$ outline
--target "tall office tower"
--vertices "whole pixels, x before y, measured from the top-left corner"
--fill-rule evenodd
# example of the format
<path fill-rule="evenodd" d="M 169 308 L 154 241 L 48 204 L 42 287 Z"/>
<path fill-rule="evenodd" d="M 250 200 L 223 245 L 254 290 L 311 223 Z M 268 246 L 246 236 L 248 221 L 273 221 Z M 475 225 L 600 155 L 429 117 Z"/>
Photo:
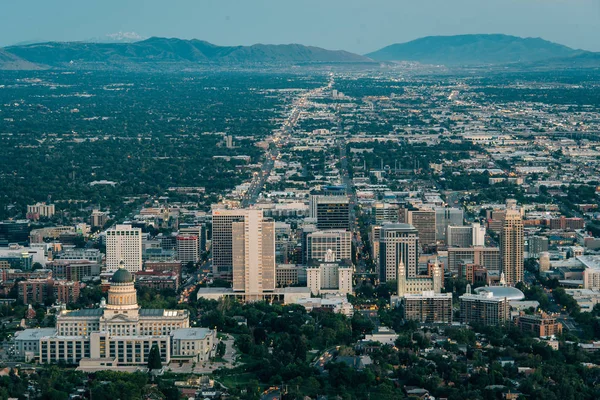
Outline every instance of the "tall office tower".
<path fill-rule="evenodd" d="M 317 217 L 317 208 L 318 198 L 322 196 L 323 195 L 315 194 L 310 194 L 309 199 L 309 218 L 316 219 Z"/>
<path fill-rule="evenodd" d="M 500 237 L 500 243 L 502 270 L 505 276 L 507 285 L 514 285 L 523 280 L 524 270 L 523 271 L 524 255 L 524 238 L 523 223 L 520 210 L 518 210 L 515 201 L 507 200 L 507 208 L 503 226 Z"/>
<path fill-rule="evenodd" d="M 272 292 L 275 288 L 275 224 L 273 220 L 265 219 L 262 210 L 244 209 L 244 221 L 232 222 L 232 247 L 233 291 L 244 293 L 246 300 L 261 300 L 264 292 Z"/>
<path fill-rule="evenodd" d="M 372 225 L 370 234 L 371 250 L 371 255 L 376 267 L 376 275 L 379 276 L 379 268 L 380 238 L 381 226 L 376 225 Z"/>
<path fill-rule="evenodd" d="M 398 264 L 402 261 L 406 269 L 407 277 L 416 277 L 417 275 L 419 248 L 419 233 L 412 225 L 406 224 L 387 224 L 382 226 L 380 231 L 379 254 L 379 278 L 381 282 L 397 279 Z"/>
<path fill-rule="evenodd" d="M 528 247 L 527 245 L 528 256 L 534 258 L 539 257 L 541 253 L 548 251 L 549 247 L 549 241 L 547 237 L 537 236 L 531 236 L 527 238 Z"/>
<path fill-rule="evenodd" d="M 493 232 L 497 233 L 501 232 L 506 214 L 506 210 L 487 210 L 486 215 L 488 222 L 488 229 Z"/>
<path fill-rule="evenodd" d="M 130 225 L 118 225 L 106 231 L 106 266 L 108 271 L 115 271 L 120 268 L 122 260 L 124 263 L 124 268 L 131 273 L 142 270 L 142 233 L 140 228 L 134 228 Z"/>
<path fill-rule="evenodd" d="M 446 232 L 446 242 L 447 246 L 452 247 L 470 247 L 473 241 L 473 230 L 472 226 L 456 226 L 448 225 Z"/>
<path fill-rule="evenodd" d="M 315 199 L 316 203 L 316 207 L 317 229 L 348 229 L 349 227 L 350 219 L 349 200 L 347 196 L 319 196 Z"/>
<path fill-rule="evenodd" d="M 399 208 L 397 204 L 393 204 L 381 202 L 375 202 L 372 208 L 372 213 L 374 217 L 376 225 L 381 225 L 384 221 L 395 223 L 397 223 L 399 218 Z"/>
<path fill-rule="evenodd" d="M 472 230 L 472 246 L 476 247 L 481 246 L 485 246 L 485 242 L 486 228 L 478 222 L 471 224 Z"/>
<path fill-rule="evenodd" d="M 282 222 L 275 222 L 276 252 L 276 264 L 289 264 L 292 257 L 293 250 L 295 246 L 295 236 L 293 236 L 290 224 Z"/>
<path fill-rule="evenodd" d="M 422 209 L 420 210 L 409 210 L 407 216 L 407 223 L 415 228 L 418 232 L 420 242 L 421 246 L 430 246 L 436 244 L 436 214 L 434 210 L 430 209 Z"/>
<path fill-rule="evenodd" d="M 458 273 L 460 264 L 472 264 L 481 266 L 486 268 L 488 272 L 501 273 L 500 251 L 499 248 L 493 247 L 473 247 L 471 248 L 448 248 L 448 270 L 454 273 Z"/>
<path fill-rule="evenodd" d="M 301 227 L 300 239 L 301 245 L 301 265 L 308 265 L 308 235 L 313 232 L 317 231 L 316 225 L 308 224 L 310 225 L 305 225 Z"/>
<path fill-rule="evenodd" d="M 454 226 L 462 226 L 464 217 L 462 209 L 457 208 L 453 208 L 437 207 L 435 210 L 435 218 L 436 240 L 446 240 L 446 235 L 447 227 L 451 225 Z"/>
<path fill-rule="evenodd" d="M 324 231 L 318 231 L 307 234 L 307 254 L 306 258 L 309 264 L 312 261 L 323 261 L 329 250 L 333 253 L 334 261 L 351 260 L 351 247 L 352 233 L 344 230 L 326 230 Z"/>
<path fill-rule="evenodd" d="M 230 280 L 232 279 L 233 266 L 232 255 L 232 224 L 235 222 L 243 222 L 248 210 L 240 209 L 233 210 L 221 209 L 215 209 L 212 213 L 212 242 L 213 274 L 217 277 Z"/>
<path fill-rule="evenodd" d="M 206 230 L 204 225 L 196 225 L 190 226 L 180 227 L 179 232 L 180 235 L 192 235 L 198 237 L 198 250 L 200 254 L 206 250 Z"/>
<path fill-rule="evenodd" d="M 198 262 L 199 258 L 199 240 L 198 236 L 192 235 L 179 235 L 176 237 L 177 259 L 185 264 L 190 262 L 194 263 Z"/>

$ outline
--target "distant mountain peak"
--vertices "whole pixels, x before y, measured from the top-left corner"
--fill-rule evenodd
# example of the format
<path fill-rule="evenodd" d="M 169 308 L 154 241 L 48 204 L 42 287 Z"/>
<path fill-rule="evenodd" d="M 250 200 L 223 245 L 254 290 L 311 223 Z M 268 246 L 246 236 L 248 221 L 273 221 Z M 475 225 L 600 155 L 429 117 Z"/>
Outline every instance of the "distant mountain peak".
<path fill-rule="evenodd" d="M 89 39 L 84 42 L 97 43 L 132 43 L 145 40 L 146 38 L 142 36 L 135 32 L 125 32 L 119 31 L 119 32 L 107 34 L 102 37 Z"/>
<path fill-rule="evenodd" d="M 408 42 L 390 45 L 372 53 L 366 56 L 379 61 L 415 61 L 430 64 L 463 65 L 505 64 L 523 62 L 531 62 L 560 57 L 570 57 L 582 52 L 568 47 L 539 38 L 524 38 L 516 36 L 500 34 L 467 34 L 465 35 L 443 36 L 428 36 Z"/>

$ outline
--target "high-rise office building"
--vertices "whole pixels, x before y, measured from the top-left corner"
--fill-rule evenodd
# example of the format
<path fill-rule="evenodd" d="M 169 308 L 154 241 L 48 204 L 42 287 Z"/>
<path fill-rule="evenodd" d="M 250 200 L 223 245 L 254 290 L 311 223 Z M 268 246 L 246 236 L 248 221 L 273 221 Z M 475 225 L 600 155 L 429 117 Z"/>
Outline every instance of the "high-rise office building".
<path fill-rule="evenodd" d="M 436 240 L 446 240 L 446 233 L 448 226 L 462 226 L 464 217 L 462 209 L 457 208 L 453 208 L 437 207 L 435 210 L 435 218 Z"/>
<path fill-rule="evenodd" d="M 199 258 L 199 240 L 198 236 L 192 235 L 179 235 L 176 237 L 177 259 L 185 264 L 190 262 L 194 263 L 198 262 Z"/>
<path fill-rule="evenodd" d="M 300 235 L 301 255 L 301 262 L 304 266 L 308 264 L 308 235 L 313 232 L 317 231 L 316 225 L 309 224 L 301 227 Z"/>
<path fill-rule="evenodd" d="M 372 225 L 370 234 L 371 250 L 371 255 L 376 267 L 376 273 L 379 277 L 379 254 L 380 238 L 381 226 L 377 225 Z"/>
<path fill-rule="evenodd" d="M 480 224 L 479 222 L 476 222 L 471 224 L 472 230 L 472 246 L 476 247 L 477 246 L 485 246 L 485 240 L 486 230 L 485 226 Z"/>
<path fill-rule="evenodd" d="M 235 222 L 243 222 L 249 210 L 239 209 L 234 210 L 220 209 L 215 209 L 212 213 L 212 242 L 211 240 L 212 252 L 213 274 L 217 277 L 230 280 L 232 279 L 233 266 L 232 253 L 232 224 Z"/>
<path fill-rule="evenodd" d="M 15 244 L 24 245 L 29 242 L 29 236 L 31 229 L 30 220 L 10 220 L 0 222 L 0 246 L 4 247 L 10 244 Z"/>
<path fill-rule="evenodd" d="M 244 221 L 232 222 L 232 250 L 233 291 L 244 293 L 247 300 L 260 300 L 265 292 L 272 292 L 276 286 L 275 263 L 275 221 L 264 219 L 262 210 L 249 209 L 244 211 Z"/>
<path fill-rule="evenodd" d="M 472 226 L 456 226 L 448 225 L 446 231 L 446 242 L 447 246 L 452 247 L 471 247 L 473 240 L 473 230 Z"/>
<path fill-rule="evenodd" d="M 323 231 L 318 231 L 307 234 L 307 253 L 306 257 L 308 264 L 312 261 L 323 261 L 328 251 L 331 250 L 334 257 L 334 261 L 344 261 L 351 260 L 351 247 L 352 233 L 345 230 L 327 230 Z"/>
<path fill-rule="evenodd" d="M 410 210 L 407 214 L 407 223 L 412 226 L 418 231 L 419 239 L 421 246 L 431 246 L 436 244 L 436 214 L 434 210 L 430 209 L 422 209 L 420 210 Z"/>
<path fill-rule="evenodd" d="M 464 264 L 472 264 L 481 266 L 486 268 L 488 272 L 501 273 L 500 252 L 499 248 L 493 247 L 473 247 L 471 248 L 448 248 L 448 270 L 453 273 L 459 273 L 459 265 Z"/>
<path fill-rule="evenodd" d="M 316 196 L 313 201 L 316 202 L 315 206 L 318 229 L 348 229 L 349 227 L 350 219 L 349 200 L 347 196 Z M 313 207 L 311 204 L 311 210 Z"/>
<path fill-rule="evenodd" d="M 140 228 L 134 228 L 130 225 L 117 225 L 106 231 L 106 266 L 108 271 L 116 271 L 121 265 L 122 260 L 124 263 L 124 268 L 128 271 L 133 273 L 142 270 L 142 233 Z"/>
<path fill-rule="evenodd" d="M 375 202 L 372 208 L 372 212 L 376 225 L 380 225 L 387 221 L 393 223 L 397 223 L 399 218 L 399 208 L 397 204 L 393 204 L 381 202 Z"/>
<path fill-rule="evenodd" d="M 539 236 L 531 236 L 527 238 L 527 244 L 528 256 L 534 258 L 539 257 L 541 253 L 548 251 L 549 245 L 549 241 L 547 237 Z"/>
<path fill-rule="evenodd" d="M 198 237 L 198 250 L 199 254 L 206 251 L 206 230 L 204 225 L 196 225 L 192 226 L 188 226 L 180 227 L 179 234 L 184 236 L 191 235 Z"/>
<path fill-rule="evenodd" d="M 501 260 L 502 268 L 507 284 L 512 285 L 522 281 L 524 272 L 523 268 L 524 246 L 524 238 L 523 223 L 520 210 L 517 209 L 516 202 L 508 200 L 506 213 L 500 237 Z"/>
<path fill-rule="evenodd" d="M 419 249 L 419 233 L 412 225 L 406 224 L 387 224 L 382 226 L 380 230 L 379 251 L 379 278 L 381 282 L 397 279 L 398 264 L 402 261 L 406 269 L 408 277 L 416 277 L 417 273 Z"/>

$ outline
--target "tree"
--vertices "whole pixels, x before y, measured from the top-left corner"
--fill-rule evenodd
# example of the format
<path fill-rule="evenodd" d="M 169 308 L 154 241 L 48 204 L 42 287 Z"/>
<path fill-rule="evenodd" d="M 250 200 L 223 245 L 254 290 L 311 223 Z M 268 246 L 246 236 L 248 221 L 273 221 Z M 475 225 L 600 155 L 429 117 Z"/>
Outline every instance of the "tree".
<path fill-rule="evenodd" d="M 216 353 L 217 357 L 222 357 L 225 355 L 226 351 L 226 346 L 224 342 L 222 341 L 220 341 L 217 346 Z"/>
<path fill-rule="evenodd" d="M 41 263 L 37 262 L 35 262 L 34 264 L 33 262 L 32 269 L 34 271 L 39 269 L 43 269 L 43 267 Z"/>
<path fill-rule="evenodd" d="M 151 349 L 149 354 L 148 361 L 148 369 L 151 370 L 157 370 L 162 368 L 162 362 L 160 352 L 158 345 L 154 344 Z"/>

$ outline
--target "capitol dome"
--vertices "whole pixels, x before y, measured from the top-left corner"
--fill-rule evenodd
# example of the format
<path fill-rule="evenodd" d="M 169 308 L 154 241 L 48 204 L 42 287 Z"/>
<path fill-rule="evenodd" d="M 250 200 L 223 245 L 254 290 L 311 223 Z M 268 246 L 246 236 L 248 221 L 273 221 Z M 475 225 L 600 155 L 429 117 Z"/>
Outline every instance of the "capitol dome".
<path fill-rule="evenodd" d="M 114 273 L 111 279 L 112 284 L 113 283 L 130 283 L 133 281 L 133 277 L 131 273 L 122 267 Z"/>

